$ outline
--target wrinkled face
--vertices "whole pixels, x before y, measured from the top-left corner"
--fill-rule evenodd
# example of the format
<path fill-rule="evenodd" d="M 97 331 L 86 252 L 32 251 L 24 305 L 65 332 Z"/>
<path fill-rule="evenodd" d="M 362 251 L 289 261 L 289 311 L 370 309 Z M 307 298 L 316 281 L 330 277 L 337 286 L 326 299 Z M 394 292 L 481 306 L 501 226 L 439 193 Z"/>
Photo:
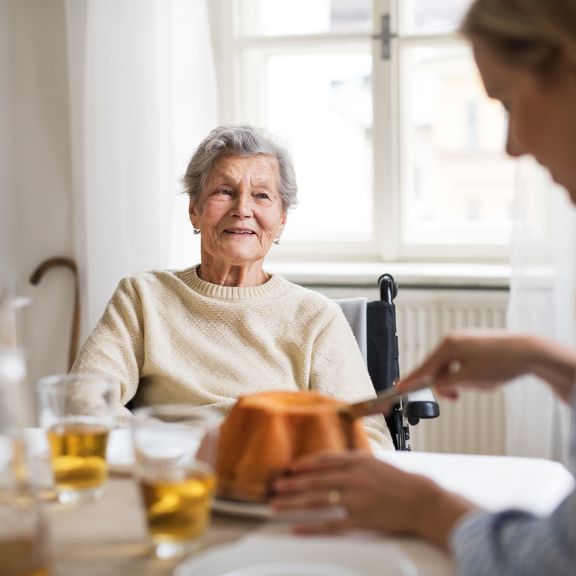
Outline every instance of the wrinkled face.
<path fill-rule="evenodd" d="M 286 216 L 278 189 L 279 173 L 278 161 L 274 158 L 263 154 L 253 156 L 224 156 L 215 163 L 211 171 L 197 203 L 190 203 L 190 216 L 194 227 L 200 230 L 203 266 L 208 258 L 213 262 L 220 262 L 231 265 L 241 265 L 261 261 L 265 258 L 274 240 L 279 237 L 284 227 Z"/>
<path fill-rule="evenodd" d="M 490 97 L 500 100 L 507 111 L 509 116 L 507 151 L 510 156 L 532 155 L 538 162 L 549 170 L 554 180 L 565 187 L 568 191 L 572 202 L 576 203 L 576 66 L 564 59 L 550 75 L 540 76 L 528 70 L 515 67 L 507 64 L 489 47 L 476 41 L 473 46 L 475 58 L 487 92 Z"/>

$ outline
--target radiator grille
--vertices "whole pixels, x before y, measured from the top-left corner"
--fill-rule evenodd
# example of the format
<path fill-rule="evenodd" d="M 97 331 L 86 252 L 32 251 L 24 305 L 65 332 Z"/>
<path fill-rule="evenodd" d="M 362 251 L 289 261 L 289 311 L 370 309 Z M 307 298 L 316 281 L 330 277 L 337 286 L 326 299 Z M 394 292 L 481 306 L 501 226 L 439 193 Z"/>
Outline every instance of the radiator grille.
<path fill-rule="evenodd" d="M 400 290 L 396 303 L 401 375 L 405 374 L 420 362 L 434 347 L 447 331 L 462 329 L 498 329 L 506 327 L 507 292 L 452 290 L 448 291 L 410 290 Z M 505 454 L 504 404 L 501 389 L 490 393 L 464 392 L 456 402 L 439 399 L 441 415 L 438 419 L 422 421 L 416 426 L 411 427 L 413 450 L 456 453 L 485 454 Z"/>

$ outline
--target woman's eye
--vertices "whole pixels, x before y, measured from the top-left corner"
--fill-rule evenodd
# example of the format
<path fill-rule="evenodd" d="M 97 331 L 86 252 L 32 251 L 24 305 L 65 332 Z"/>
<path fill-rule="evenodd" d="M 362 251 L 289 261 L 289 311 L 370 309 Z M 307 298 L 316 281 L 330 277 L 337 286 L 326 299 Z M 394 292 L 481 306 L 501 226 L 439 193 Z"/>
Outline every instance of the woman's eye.
<path fill-rule="evenodd" d="M 257 199 L 263 199 L 267 200 L 271 198 L 270 197 L 268 193 L 260 192 L 262 193 L 257 193 L 256 196 Z"/>
<path fill-rule="evenodd" d="M 225 195 L 226 196 L 230 196 L 232 195 L 232 191 L 228 188 L 222 188 L 217 190 L 217 194 Z"/>

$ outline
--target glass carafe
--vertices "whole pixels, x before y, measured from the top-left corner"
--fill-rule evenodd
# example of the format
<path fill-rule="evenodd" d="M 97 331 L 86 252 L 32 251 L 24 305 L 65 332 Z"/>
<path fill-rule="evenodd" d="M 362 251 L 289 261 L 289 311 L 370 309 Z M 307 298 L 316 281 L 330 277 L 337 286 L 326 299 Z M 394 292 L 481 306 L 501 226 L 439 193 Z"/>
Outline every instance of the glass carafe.
<path fill-rule="evenodd" d="M 20 440 L 11 434 L 2 434 L 0 436 L 0 575 L 5 576 L 48 576 L 50 563 L 47 530 L 39 505 L 29 487 L 24 474 Z"/>
<path fill-rule="evenodd" d="M 17 300 L 10 284 L 0 277 L 0 576 L 46 576 L 50 573 L 47 531 L 40 507 L 32 490 L 29 479 L 33 476 L 29 471 L 25 437 L 27 428 L 33 421 L 33 412 L 26 384 L 26 366 L 23 350 L 18 347 L 16 314 Z"/>

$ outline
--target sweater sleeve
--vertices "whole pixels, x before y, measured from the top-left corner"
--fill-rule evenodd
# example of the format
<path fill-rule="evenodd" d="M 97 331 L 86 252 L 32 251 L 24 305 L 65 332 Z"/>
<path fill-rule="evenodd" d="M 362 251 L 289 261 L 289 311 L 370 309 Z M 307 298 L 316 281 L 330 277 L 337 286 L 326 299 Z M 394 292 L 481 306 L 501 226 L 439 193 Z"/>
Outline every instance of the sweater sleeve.
<path fill-rule="evenodd" d="M 573 573 L 576 563 L 576 491 L 573 491 L 558 507 L 551 516 L 540 518 L 519 510 L 510 510 L 495 514 L 479 512 L 466 516 L 456 527 L 451 538 L 451 547 L 462 576 L 539 576 L 543 574 L 550 576 L 561 576 Z"/>
<path fill-rule="evenodd" d="M 135 394 L 138 387 L 140 371 L 143 363 L 143 336 L 144 326 L 141 302 L 132 282 L 128 279 L 122 279 L 107 306 L 103 315 L 83 346 L 71 370 L 73 372 L 102 374 L 120 382 L 120 403 L 117 407 L 117 421 L 122 424 L 131 414 L 124 406 Z"/>
<path fill-rule="evenodd" d="M 366 366 L 353 334 L 347 321 L 339 308 L 335 305 L 329 305 L 327 312 L 326 323 L 315 340 L 312 351 L 310 379 L 310 389 L 346 402 L 353 402 L 365 400 L 375 396 L 375 391 Z M 378 449 L 394 450 L 393 442 L 383 416 L 371 416 L 364 419 L 365 428 L 371 440 Z"/>

